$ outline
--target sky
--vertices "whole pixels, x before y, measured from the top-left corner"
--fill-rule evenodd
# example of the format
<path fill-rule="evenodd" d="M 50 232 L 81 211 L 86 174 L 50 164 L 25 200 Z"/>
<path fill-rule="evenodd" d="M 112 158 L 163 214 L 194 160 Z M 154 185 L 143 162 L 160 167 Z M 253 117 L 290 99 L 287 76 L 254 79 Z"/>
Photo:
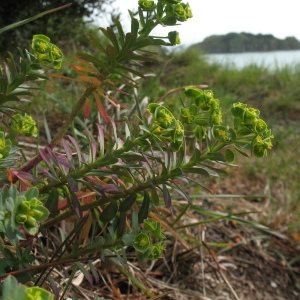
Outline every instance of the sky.
<path fill-rule="evenodd" d="M 238 0 L 185 0 L 184 3 L 188 2 L 193 12 L 193 18 L 183 23 L 179 26 L 166 28 L 158 27 L 154 33 L 161 36 L 167 35 L 167 32 L 176 30 L 180 33 L 181 45 L 186 46 L 200 42 L 207 37 L 211 35 L 220 35 L 232 32 L 246 32 L 254 34 L 271 34 L 278 38 L 283 39 L 289 36 L 293 36 L 300 41 L 300 0 L 254 0 L 250 1 Z M 122 21 L 129 25 L 129 19 L 127 9 L 135 11 L 137 7 L 138 0 L 116 0 L 114 7 L 118 8 L 122 14 Z M 102 27 L 106 27 L 105 19 L 97 22 Z"/>

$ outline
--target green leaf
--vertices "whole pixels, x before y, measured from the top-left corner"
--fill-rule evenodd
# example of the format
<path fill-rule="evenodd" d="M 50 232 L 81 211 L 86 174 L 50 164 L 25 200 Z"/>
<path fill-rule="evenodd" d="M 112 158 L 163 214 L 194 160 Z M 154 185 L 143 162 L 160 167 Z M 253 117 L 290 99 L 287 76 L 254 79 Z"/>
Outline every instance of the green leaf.
<path fill-rule="evenodd" d="M 123 47 L 125 40 L 125 35 L 121 24 L 118 19 L 114 19 L 114 22 L 117 28 L 119 35 L 120 42 Z"/>
<path fill-rule="evenodd" d="M 5 300 L 11 299 L 13 300 L 24 299 L 24 298 L 26 287 L 22 285 L 18 284 L 18 282 L 16 278 L 10 275 L 4 280 L 4 281 L 2 289 L 3 293 L 2 295 L 2 299 Z"/>
<path fill-rule="evenodd" d="M 163 186 L 163 196 L 166 208 L 170 208 L 171 206 L 171 197 L 167 187 L 164 183 L 162 186 Z"/>
<path fill-rule="evenodd" d="M 163 41 L 165 40 L 159 39 L 153 39 L 152 44 L 152 45 L 159 46 L 170 46 L 173 44 Z"/>
<path fill-rule="evenodd" d="M 6 31 L 9 30 L 13 29 L 17 27 L 25 24 L 39 18 L 44 16 L 45 15 L 62 9 L 66 8 L 72 4 L 73 3 L 70 3 L 53 9 L 48 10 L 44 12 L 38 14 L 30 18 L 17 22 L 1 28 L 0 30 L 0 34 L 1 34 Z"/>
<path fill-rule="evenodd" d="M 118 54 L 120 50 L 118 41 L 117 37 L 111 27 L 108 27 L 107 29 L 108 37 L 112 43 L 114 47 L 117 52 Z"/>
<path fill-rule="evenodd" d="M 139 28 L 139 21 L 131 15 L 131 33 L 136 36 L 137 36 Z"/>
<path fill-rule="evenodd" d="M 135 43 L 137 39 L 136 35 L 133 34 L 129 32 L 130 33 L 127 33 L 125 37 L 125 41 L 123 47 L 124 48 L 131 48 Z"/>
<path fill-rule="evenodd" d="M 76 213 L 79 218 L 82 218 L 83 215 L 81 206 L 76 194 L 70 189 L 69 190 L 71 198 L 71 203 Z"/>
<path fill-rule="evenodd" d="M 116 60 L 118 52 L 117 52 L 116 48 L 115 48 L 111 45 L 107 45 L 106 50 L 109 63 L 112 68 L 115 68 L 116 66 L 117 61 Z"/>
<path fill-rule="evenodd" d="M 93 284 L 93 277 L 91 275 L 85 268 L 81 263 L 77 262 L 75 262 L 75 264 L 78 268 L 83 274 L 84 276 L 91 285 Z"/>
<path fill-rule="evenodd" d="M 25 192 L 24 195 L 25 196 L 27 200 L 32 200 L 30 199 L 37 198 L 39 194 L 39 193 L 38 189 L 34 187 L 35 188 L 32 188 Z"/>
<path fill-rule="evenodd" d="M 124 212 L 120 212 L 120 214 L 117 226 L 117 237 L 122 237 L 124 234 L 126 230 L 126 213 Z"/>
<path fill-rule="evenodd" d="M 92 55 L 82 52 L 77 52 L 76 55 L 77 56 L 82 59 L 92 63 L 93 64 L 97 67 L 102 67 L 100 68 L 107 67 L 107 63 L 106 65 L 102 60 L 98 59 Z M 105 52 L 106 55 L 106 50 L 104 50 Z"/>
<path fill-rule="evenodd" d="M 4 94 L 2 95 L 5 96 L 7 92 L 8 85 L 7 81 L 3 78 L 0 78 L 0 94 Z"/>
<path fill-rule="evenodd" d="M 105 54 L 106 54 L 106 51 L 101 42 L 102 41 L 97 40 L 99 39 L 91 33 L 86 34 L 89 36 L 91 45 L 92 45 Z"/>
<path fill-rule="evenodd" d="M 146 78 L 143 73 L 140 72 L 134 69 L 123 66 L 118 66 L 118 68 L 129 73 L 131 73 L 145 79 Z"/>
<path fill-rule="evenodd" d="M 100 216 L 100 220 L 104 223 L 108 223 L 109 222 L 116 216 L 118 209 L 118 205 L 116 201 L 115 200 L 111 200 L 111 201 L 105 208 L 102 212 Z"/>
<path fill-rule="evenodd" d="M 125 212 L 129 210 L 135 201 L 136 201 L 137 197 L 136 193 L 133 192 L 133 193 L 128 196 L 120 203 L 119 210 L 121 212 Z"/>
<path fill-rule="evenodd" d="M 126 61 L 124 60 L 129 60 L 131 59 L 133 55 L 133 51 L 131 49 L 127 48 L 123 48 L 119 53 L 116 59 L 119 62 Z"/>
<path fill-rule="evenodd" d="M 131 59 L 141 61 L 153 63 L 158 62 L 158 60 L 153 57 L 150 57 L 137 54 L 133 53 L 132 57 L 131 58 Z"/>
<path fill-rule="evenodd" d="M 201 163 L 199 164 L 202 166 L 204 166 L 206 170 L 207 170 L 210 174 L 211 170 L 219 174 L 229 175 L 228 174 L 228 173 L 222 169 L 213 167 L 212 166 Z"/>
<path fill-rule="evenodd" d="M 226 162 L 226 158 L 225 158 L 224 154 L 223 154 L 219 152 L 215 152 L 213 153 L 208 153 L 207 155 L 208 159 L 209 159 L 213 161 L 219 161 Z"/>
<path fill-rule="evenodd" d="M 245 152 L 240 149 L 240 148 L 235 145 L 234 146 L 234 147 L 236 150 L 237 151 L 242 155 L 246 157 L 249 157 L 249 155 Z"/>
<path fill-rule="evenodd" d="M 156 206 L 160 205 L 158 204 L 160 203 L 158 194 L 155 188 L 154 188 L 152 189 L 151 190 L 151 195 L 150 199 L 152 204 Z"/>
<path fill-rule="evenodd" d="M 97 168 L 106 166 L 117 163 L 118 161 L 118 159 L 111 153 L 107 152 L 107 154 L 105 156 L 98 160 L 98 164 L 96 165 L 99 167 Z"/>
<path fill-rule="evenodd" d="M 157 229 L 158 223 L 157 221 L 153 219 L 148 218 L 144 220 L 144 230 L 147 231 L 153 231 Z"/>
<path fill-rule="evenodd" d="M 138 214 L 138 222 L 140 223 L 144 222 L 142 221 L 147 218 L 149 213 L 150 203 L 150 199 L 149 195 L 147 191 L 144 191 L 144 198 L 142 204 L 142 205 Z"/>
<path fill-rule="evenodd" d="M 135 234 L 132 232 L 129 233 L 123 236 L 122 241 L 123 239 L 124 244 L 128 246 L 132 246 L 134 237 L 135 237 Z"/>
<path fill-rule="evenodd" d="M 135 45 L 132 45 L 131 49 L 133 50 L 137 50 L 145 47 L 153 45 L 155 43 L 153 38 L 147 37 L 143 37 L 145 38 L 140 38 L 133 44 Z"/>
<path fill-rule="evenodd" d="M 116 156 L 119 158 L 121 158 L 127 162 L 138 161 L 145 161 L 145 158 L 139 153 L 131 151 L 127 151 L 129 152 L 121 153 L 123 154 Z"/>
<path fill-rule="evenodd" d="M 14 203 L 14 199 L 12 197 L 8 197 L 5 202 L 6 206 L 6 210 L 11 213 L 13 212 L 15 206 Z"/>
<path fill-rule="evenodd" d="M 13 81 L 17 74 L 17 70 L 16 65 L 13 59 L 9 59 L 9 57 L 4 64 L 6 67 L 6 73 L 8 81 L 10 84 Z"/>
<path fill-rule="evenodd" d="M 228 162 L 232 163 L 233 162 L 235 161 L 235 157 L 234 152 L 227 148 L 228 149 L 226 149 L 224 154 L 227 161 Z"/>
<path fill-rule="evenodd" d="M 157 227 L 151 232 L 151 236 L 155 238 L 160 239 L 160 240 L 165 238 L 165 235 L 163 234 L 163 230 L 162 226 L 160 222 L 157 222 Z"/>
<path fill-rule="evenodd" d="M 210 176 L 209 172 L 206 169 L 198 167 L 183 167 L 182 170 L 185 173 L 193 173 L 202 175 L 206 176 Z"/>
<path fill-rule="evenodd" d="M 155 26 L 155 22 L 152 20 L 147 20 L 146 24 L 144 25 L 142 30 L 138 33 L 140 33 L 140 35 L 148 36 L 152 30 Z"/>

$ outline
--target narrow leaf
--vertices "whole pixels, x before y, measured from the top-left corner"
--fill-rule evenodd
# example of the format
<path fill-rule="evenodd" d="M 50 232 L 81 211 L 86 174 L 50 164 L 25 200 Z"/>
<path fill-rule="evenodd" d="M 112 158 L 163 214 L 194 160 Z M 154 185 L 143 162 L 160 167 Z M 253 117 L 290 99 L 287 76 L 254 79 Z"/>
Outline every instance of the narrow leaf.
<path fill-rule="evenodd" d="M 137 38 L 136 35 L 133 34 L 129 32 L 129 33 L 126 34 L 125 41 L 123 48 L 131 48 L 131 45 L 132 47 L 135 43 Z"/>
<path fill-rule="evenodd" d="M 88 37 L 89 35 L 91 45 L 92 45 L 102 52 L 102 53 L 106 54 L 106 50 L 105 49 L 102 45 L 100 40 L 98 40 L 98 38 L 94 35 L 92 33 L 88 33 Z M 102 29 L 100 28 L 99 28 L 100 30 Z"/>
<path fill-rule="evenodd" d="M 59 198 L 59 194 L 56 188 L 52 188 L 49 195 L 47 200 L 45 204 L 45 207 L 49 210 L 50 214 L 49 217 L 51 218 L 57 215 L 58 206 Z"/>
<path fill-rule="evenodd" d="M 65 151 L 67 157 L 69 161 L 72 161 L 73 155 L 72 151 L 68 143 L 64 140 L 62 141 L 62 145 Z"/>
<path fill-rule="evenodd" d="M 128 48 L 123 48 L 118 55 L 116 59 L 119 63 L 120 62 L 127 60 L 130 60 L 133 55 L 133 51 Z"/>
<path fill-rule="evenodd" d="M 100 124 L 97 123 L 96 125 L 98 130 L 98 141 L 100 149 L 99 148 L 100 153 L 100 157 L 102 157 L 104 154 L 104 133 L 102 128 Z"/>
<path fill-rule="evenodd" d="M 228 149 L 226 149 L 224 154 L 227 161 L 227 162 L 232 163 L 235 161 L 235 156 L 233 152 L 232 150 L 231 152 L 231 150 L 227 148 Z"/>
<path fill-rule="evenodd" d="M 92 215 L 91 211 L 88 211 L 88 216 L 86 220 L 83 225 L 81 233 L 81 236 L 80 236 L 83 241 L 82 243 L 84 247 L 85 246 L 88 239 L 89 234 L 90 232 L 93 219 L 93 215 Z"/>
<path fill-rule="evenodd" d="M 116 201 L 115 200 L 111 200 L 111 202 L 107 205 L 103 211 L 100 216 L 100 220 L 104 223 L 108 223 L 109 222 L 116 216 L 118 209 L 118 205 Z"/>
<path fill-rule="evenodd" d="M 76 55 L 80 58 L 89 62 L 93 63 L 94 65 L 102 68 L 107 66 L 108 65 L 103 62 L 103 61 L 98 59 L 92 55 L 82 52 L 77 52 Z"/>
<path fill-rule="evenodd" d="M 125 35 L 121 24 L 119 20 L 118 19 L 114 19 L 114 22 L 117 28 L 119 35 L 119 37 L 121 45 L 123 45 L 125 40 Z"/>
<path fill-rule="evenodd" d="M 117 52 L 116 48 L 115 48 L 111 45 L 107 45 L 107 47 L 106 48 L 108 61 L 111 68 L 115 68 L 116 66 L 117 61 L 116 60 L 118 52 Z"/>
<path fill-rule="evenodd" d="M 136 36 L 137 36 L 139 28 L 139 21 L 135 18 L 131 16 L 131 33 Z"/>
<path fill-rule="evenodd" d="M 69 189 L 74 192 L 78 192 L 79 188 L 78 189 L 78 184 L 75 179 L 71 178 L 73 177 L 68 177 L 67 180 Z"/>
<path fill-rule="evenodd" d="M 117 186 L 114 184 L 107 184 L 103 187 L 103 191 L 106 193 L 111 194 L 118 194 L 122 193 L 118 187 L 119 186 Z"/>
<path fill-rule="evenodd" d="M 99 284 L 100 280 L 99 276 L 98 271 L 93 264 L 91 260 L 89 260 L 88 263 L 89 268 L 93 275 L 96 286 L 97 285 Z M 94 300 L 98 300 L 96 299 L 94 298 Z"/>
<path fill-rule="evenodd" d="M 90 102 L 88 98 L 87 97 L 84 103 L 83 110 L 84 118 L 88 118 L 90 115 L 91 106 L 90 108 Z"/>
<path fill-rule="evenodd" d="M 165 184 L 161 185 L 163 186 L 163 196 L 166 208 L 170 208 L 171 206 L 171 197 L 166 185 Z"/>
<path fill-rule="evenodd" d="M 208 153 L 207 156 L 210 160 L 217 161 L 219 161 L 226 162 L 226 158 L 225 158 L 224 154 L 223 154 L 219 152 L 216 152 L 212 153 Z"/>
<path fill-rule="evenodd" d="M 78 159 L 79 167 L 81 166 L 81 153 L 78 143 L 76 141 L 72 136 L 68 135 L 68 137 L 71 142 L 75 148 L 75 151 L 76 149 Z"/>
<path fill-rule="evenodd" d="M 84 276 L 91 285 L 93 284 L 93 279 L 91 275 L 85 268 L 81 263 L 77 262 L 75 262 L 75 264 L 78 268 L 83 274 Z"/>
<path fill-rule="evenodd" d="M 97 93 L 93 93 L 99 113 L 100 113 L 104 120 L 107 124 L 109 123 L 110 119 L 104 107 L 103 106 L 101 101 Z"/>
<path fill-rule="evenodd" d="M 133 193 L 131 194 L 124 199 L 121 203 L 119 207 L 119 211 L 121 212 L 125 212 L 129 210 L 135 201 L 136 201 L 137 197 L 136 193 Z"/>
<path fill-rule="evenodd" d="M 150 199 L 149 195 L 147 191 L 144 191 L 144 197 L 140 210 L 138 214 L 138 222 L 141 223 L 142 223 L 144 219 L 148 218 L 149 211 L 150 205 Z"/>
<path fill-rule="evenodd" d="M 80 203 L 76 195 L 71 189 L 69 186 L 69 188 L 71 199 L 70 198 L 71 202 L 71 203 L 75 212 L 79 218 L 82 218 L 83 217 L 82 210 Z"/>
<path fill-rule="evenodd" d="M 208 171 L 206 169 L 197 167 L 183 167 L 182 170 L 184 173 L 193 173 L 202 175 L 207 176 L 209 176 L 210 175 Z"/>
<path fill-rule="evenodd" d="M 119 53 L 119 45 L 118 40 L 114 32 L 110 26 L 109 28 L 108 26 L 107 31 L 109 38 L 113 45 L 117 53 Z"/>
<path fill-rule="evenodd" d="M 0 30 L 0 34 L 1 34 L 5 31 L 13 29 L 17 27 L 25 24 L 41 17 L 42 17 L 47 14 L 63 9 L 68 7 L 72 4 L 70 3 L 56 8 L 45 11 L 34 16 L 30 18 L 17 22 L 1 28 Z"/>

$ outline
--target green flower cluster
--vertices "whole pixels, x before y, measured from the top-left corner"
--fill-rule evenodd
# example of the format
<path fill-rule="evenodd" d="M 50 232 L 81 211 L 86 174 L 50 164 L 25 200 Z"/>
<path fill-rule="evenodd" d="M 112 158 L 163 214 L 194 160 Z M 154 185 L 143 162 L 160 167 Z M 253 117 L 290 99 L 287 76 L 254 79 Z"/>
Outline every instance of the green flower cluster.
<path fill-rule="evenodd" d="M 182 3 L 182 1 L 177 0 L 159 0 L 159 2 L 166 4 L 165 9 L 165 16 L 162 20 L 162 24 L 167 25 L 175 25 L 177 21 L 182 22 L 184 22 L 193 17 L 192 11 L 190 7 L 189 3 Z"/>
<path fill-rule="evenodd" d="M 49 214 L 48 210 L 43 206 L 43 203 L 36 198 L 35 197 L 29 200 L 27 200 L 26 195 L 25 193 L 25 195 L 21 195 L 18 200 L 19 204 L 17 208 L 16 213 L 15 219 L 16 223 L 22 225 L 25 230 L 31 234 L 33 234 L 37 233 L 38 229 L 38 222 L 44 221 L 48 216 Z"/>
<path fill-rule="evenodd" d="M 44 35 L 40 34 L 33 36 L 32 44 L 32 48 L 37 59 L 37 60 L 42 62 L 43 63 L 53 63 L 54 68 L 56 69 L 60 69 L 61 67 L 63 56 L 62 51 L 55 45 L 51 43 L 50 42 L 50 38 Z"/>
<path fill-rule="evenodd" d="M 177 24 L 177 22 L 184 22 L 193 17 L 192 11 L 190 6 L 188 3 L 184 3 L 180 0 L 158 0 L 157 2 L 150 0 L 138 0 L 139 9 L 139 13 L 141 18 L 141 23 L 143 28 L 141 29 L 140 34 L 146 36 L 152 31 L 154 27 L 160 24 L 164 26 L 172 26 Z M 171 45 L 175 45 L 180 44 L 180 39 L 178 31 L 170 31 L 167 37 Z M 144 17 L 143 12 L 147 12 L 146 17 Z"/>
<path fill-rule="evenodd" d="M 189 108 L 181 108 L 181 117 L 184 122 L 190 124 L 194 123 L 201 126 L 205 126 L 220 125 L 222 122 L 222 115 L 220 105 L 220 101 L 214 98 L 213 92 L 210 90 L 202 90 L 192 86 L 185 88 L 184 93 L 186 97 L 192 100 Z"/>
<path fill-rule="evenodd" d="M 32 136 L 36 137 L 38 132 L 38 129 L 37 129 L 35 120 L 31 117 L 33 116 L 27 115 L 26 112 L 24 116 L 23 116 L 19 114 L 14 115 L 12 118 L 12 128 L 18 132 L 18 134 L 20 134 L 24 136 Z"/>
<path fill-rule="evenodd" d="M 139 0 L 138 3 L 139 7 L 144 11 L 153 11 L 156 7 L 156 5 L 154 1 L 148 0 Z"/>
<path fill-rule="evenodd" d="M 162 227 L 160 222 L 149 218 L 144 220 L 144 228 L 139 234 L 135 235 L 132 241 L 132 245 L 135 249 L 140 255 L 143 259 L 146 258 L 153 260 L 162 257 L 162 253 L 165 249 L 164 243 L 162 242 L 155 243 L 151 243 L 151 239 L 158 239 L 160 240 L 165 238 Z"/>
<path fill-rule="evenodd" d="M 39 226 L 39 222 L 43 221 L 49 216 L 49 212 L 44 206 L 42 202 L 37 199 L 38 195 L 38 191 L 35 187 L 25 192 L 19 194 L 16 188 L 13 185 L 9 187 L 4 186 L 0 193 L 0 232 L 4 233 L 13 245 L 18 245 L 19 240 L 25 237 L 23 233 L 19 228 L 21 227 L 30 234 L 37 234 Z"/>
<path fill-rule="evenodd" d="M 181 122 L 175 118 L 171 112 L 165 107 L 156 103 L 148 104 L 148 111 L 153 115 L 154 119 L 154 125 L 152 128 L 151 132 L 159 139 L 171 142 L 171 150 L 175 152 L 179 151 L 183 144 L 184 134 L 184 128 Z"/>
<path fill-rule="evenodd" d="M 264 120 L 259 117 L 260 111 L 256 109 L 247 107 L 247 104 L 239 103 L 234 103 L 231 109 L 232 114 L 234 117 L 234 128 L 237 134 L 242 136 L 251 138 L 251 143 L 252 153 L 257 157 L 263 157 L 267 155 L 267 150 L 272 148 L 272 144 L 271 140 L 273 137 L 270 130 Z"/>
<path fill-rule="evenodd" d="M 10 139 L 6 139 L 5 137 L 5 133 L 2 131 L 0 131 L 0 159 L 2 159 L 6 158 L 9 154 L 12 148 L 12 144 Z"/>

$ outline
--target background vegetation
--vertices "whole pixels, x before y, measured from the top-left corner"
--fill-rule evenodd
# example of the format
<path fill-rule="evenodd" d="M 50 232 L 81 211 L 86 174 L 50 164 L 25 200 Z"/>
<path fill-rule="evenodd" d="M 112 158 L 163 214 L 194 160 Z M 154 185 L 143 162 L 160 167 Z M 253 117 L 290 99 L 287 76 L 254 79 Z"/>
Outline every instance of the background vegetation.
<path fill-rule="evenodd" d="M 194 45 L 194 47 L 198 49 L 207 53 L 234 53 L 245 52 L 268 51 L 291 50 L 300 49 L 300 42 L 294 37 L 288 37 L 284 39 L 279 39 L 270 34 L 259 34 L 255 35 L 250 33 L 242 32 L 240 33 L 229 33 L 225 35 L 216 35 L 210 36 L 206 38 L 201 42 Z"/>
<path fill-rule="evenodd" d="M 16 44 L 22 48 L 29 48 L 30 42 L 34 34 L 42 33 L 52 37 L 54 43 L 61 42 L 62 44 L 67 40 L 69 45 L 87 41 L 86 36 L 84 39 L 84 33 L 87 29 L 86 25 L 90 23 L 99 14 L 104 13 L 109 6 L 115 1 L 113 0 L 77 0 L 73 1 L 63 0 L 46 1 L 40 0 L 31 0 L 30 5 L 25 1 L 19 1 L 15 0 L 11 1 L 3 0 L 0 7 L 0 28 L 21 21 L 45 11 L 72 3 L 68 8 L 32 21 L 25 26 L 19 27 L 15 30 L 8 31 L 0 35 L 0 57 L 3 58 L 5 53 L 8 49 L 14 50 Z"/>

